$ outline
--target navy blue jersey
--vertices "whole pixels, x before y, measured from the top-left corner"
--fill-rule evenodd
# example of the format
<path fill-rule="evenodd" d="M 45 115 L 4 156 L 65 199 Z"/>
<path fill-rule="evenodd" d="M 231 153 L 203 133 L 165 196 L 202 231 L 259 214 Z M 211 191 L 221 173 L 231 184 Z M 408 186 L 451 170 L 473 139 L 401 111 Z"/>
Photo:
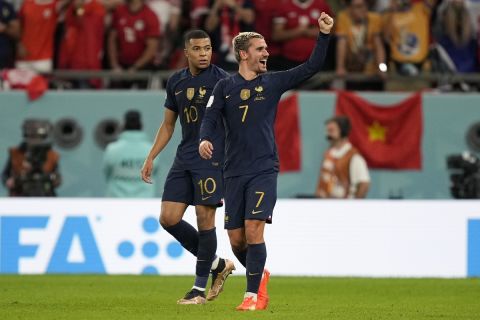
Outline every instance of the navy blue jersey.
<path fill-rule="evenodd" d="M 214 151 L 213 158 L 209 160 L 205 160 L 201 158 L 198 152 L 199 131 L 202 119 L 205 113 L 205 108 L 208 98 L 212 92 L 214 87 L 219 80 L 228 76 L 229 74 L 215 65 L 211 65 L 199 74 L 193 77 L 188 68 L 183 69 L 173 74 L 167 82 L 165 107 L 177 113 L 179 116 L 182 129 L 182 139 L 180 144 L 177 149 L 174 165 L 185 169 L 216 168 L 221 169 L 224 159 L 224 130 L 223 123 L 220 118 L 213 129 L 214 142 L 219 147 Z"/>
<path fill-rule="evenodd" d="M 311 77 L 321 69 L 326 53 L 329 39 L 328 35 L 320 34 L 315 47 L 309 59 L 304 63 L 290 70 L 260 74 L 252 80 L 247 81 L 238 73 L 219 81 L 215 87 L 212 95 L 209 99 L 205 116 L 203 120 L 200 132 L 201 140 L 207 140 L 213 143 L 214 151 L 222 147 L 214 142 L 217 140 L 215 129 L 218 119 L 223 117 L 225 125 L 226 139 L 224 174 L 224 178 L 261 172 L 273 168 L 278 170 L 278 158 L 274 134 L 274 125 L 278 102 L 284 92 L 297 86 L 302 82 Z"/>

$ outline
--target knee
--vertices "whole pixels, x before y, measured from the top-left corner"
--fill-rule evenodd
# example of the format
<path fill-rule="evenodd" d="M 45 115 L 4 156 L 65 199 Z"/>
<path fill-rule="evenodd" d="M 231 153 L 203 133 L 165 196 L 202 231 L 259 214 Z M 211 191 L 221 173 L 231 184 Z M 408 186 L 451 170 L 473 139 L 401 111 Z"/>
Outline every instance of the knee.
<path fill-rule="evenodd" d="M 230 236 L 230 244 L 233 252 L 240 252 L 245 250 L 247 247 L 247 243 L 244 237 L 240 237 Z"/>
<path fill-rule="evenodd" d="M 215 227 L 215 208 L 211 207 L 197 206 L 196 211 L 197 219 L 197 223 L 199 230 L 209 230 Z"/>
<path fill-rule="evenodd" d="M 246 226 L 245 230 L 246 242 L 249 244 L 253 244 L 260 243 L 264 242 L 263 233 L 264 228 L 262 224 L 252 224 L 247 226 Z"/>
<path fill-rule="evenodd" d="M 162 210 L 162 211 L 159 218 L 160 225 L 164 228 L 167 228 L 175 225 L 179 223 L 180 220 L 174 215 L 168 214 L 168 212 Z"/>

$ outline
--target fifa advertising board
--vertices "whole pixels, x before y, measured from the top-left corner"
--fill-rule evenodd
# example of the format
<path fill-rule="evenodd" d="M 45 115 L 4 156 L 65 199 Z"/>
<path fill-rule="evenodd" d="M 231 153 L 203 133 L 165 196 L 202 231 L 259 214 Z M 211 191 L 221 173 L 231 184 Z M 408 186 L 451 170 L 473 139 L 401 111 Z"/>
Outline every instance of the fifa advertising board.
<path fill-rule="evenodd" d="M 310 199 L 306 200 L 278 200 L 273 217 L 273 224 L 266 227 L 265 237 L 268 253 L 267 266 L 274 275 L 396 277 L 480 277 L 480 201 L 343 201 Z M 69 199 L 5 198 L 0 200 L 0 273 L 22 274 L 70 273 L 121 274 L 157 274 L 161 275 L 194 274 L 195 258 L 167 233 L 158 223 L 160 200 Z M 236 274 L 243 275 L 244 271 L 231 252 L 226 232 L 223 228 L 224 208 L 219 208 L 216 218 L 219 256 L 232 258 L 237 264 Z M 184 216 L 187 221 L 195 225 L 195 209 L 189 208 Z"/>

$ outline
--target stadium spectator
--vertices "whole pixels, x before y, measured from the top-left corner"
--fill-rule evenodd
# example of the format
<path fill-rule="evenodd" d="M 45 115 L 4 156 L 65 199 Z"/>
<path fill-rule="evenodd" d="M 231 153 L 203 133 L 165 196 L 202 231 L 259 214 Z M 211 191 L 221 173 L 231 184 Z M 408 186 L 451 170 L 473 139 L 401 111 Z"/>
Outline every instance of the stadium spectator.
<path fill-rule="evenodd" d="M 431 8 L 436 0 L 427 0 L 416 2 L 409 0 L 392 0 L 391 7 L 383 14 L 384 24 L 384 36 L 390 48 L 390 56 L 397 73 L 404 75 L 416 75 L 425 69 L 429 51 L 430 37 L 430 20 Z"/>
<path fill-rule="evenodd" d="M 3 0 L 0 0 L 0 70 L 6 68 L 10 68 L 14 67 L 16 42 L 20 37 L 20 24 L 15 11 L 14 7 L 9 3 Z"/>
<path fill-rule="evenodd" d="M 30 69 L 37 72 L 43 72 L 47 73 L 52 71 L 53 67 L 54 45 L 54 35 L 59 15 L 65 5 L 67 0 L 25 0 L 22 5 L 19 12 L 22 34 L 18 49 L 16 67 Z"/>
<path fill-rule="evenodd" d="M 10 148 L 8 158 L 2 174 L 2 182 L 9 191 L 9 195 L 13 197 L 49 197 L 56 196 L 55 190 L 61 183 L 61 176 L 59 170 L 59 154 L 51 148 L 51 125 L 47 120 L 32 119 L 24 120 L 23 129 L 23 140 L 19 146 Z"/>
<path fill-rule="evenodd" d="M 280 44 L 272 40 L 273 25 L 273 21 L 274 17 L 278 16 L 278 12 L 279 8 L 283 5 L 285 0 L 253 0 L 254 7 L 255 13 L 255 22 L 254 27 L 255 31 L 263 35 L 266 41 L 269 45 L 268 50 L 269 51 L 268 66 L 270 70 L 279 70 L 283 69 L 281 59 L 281 49 Z"/>
<path fill-rule="evenodd" d="M 151 143 L 148 139 L 146 133 L 142 131 L 142 125 L 141 116 L 138 111 L 132 110 L 125 113 L 124 126 L 124 130 L 119 136 L 118 140 L 108 145 L 105 151 L 103 162 L 103 169 L 107 183 L 106 197 L 136 198 L 151 198 L 155 196 L 155 189 L 153 185 L 143 183 L 139 173 L 142 167 L 144 159 L 143 157 L 150 149 Z"/>
<path fill-rule="evenodd" d="M 104 26 L 105 10 L 102 4 L 97 0 L 74 0 L 70 5 L 67 10 L 65 18 L 65 31 L 63 41 L 61 42 L 58 66 L 61 69 L 86 70 L 100 70 L 102 67 L 102 62 L 104 38 Z M 98 80 L 93 80 L 89 82 L 81 82 L 76 86 L 85 87 L 99 87 L 100 84 Z"/>
<path fill-rule="evenodd" d="M 325 152 L 323 161 L 321 166 L 319 178 L 316 191 L 316 196 L 320 198 L 365 198 L 368 192 L 370 181 L 368 169 L 366 162 L 357 149 L 352 146 L 348 139 L 348 135 L 350 131 L 351 127 L 349 119 L 344 116 L 336 116 L 326 121 L 326 130 L 327 138 L 330 143 L 330 148 Z"/>
<path fill-rule="evenodd" d="M 190 3 L 190 11 L 189 15 L 191 27 L 195 29 L 201 29 L 203 26 L 204 21 L 202 21 L 202 17 L 204 19 L 208 14 L 210 10 L 209 7 L 209 0 L 191 0 Z"/>
<path fill-rule="evenodd" d="M 118 72 L 126 71 L 131 73 L 136 71 L 152 69 L 153 60 L 157 51 L 160 34 L 159 23 L 158 19 L 154 12 L 144 3 L 144 0 L 128 0 L 126 4 L 122 4 L 116 8 L 113 14 L 112 25 L 108 38 L 108 54 L 110 66 L 112 69 Z M 117 88 L 129 88 L 136 86 L 146 89 L 147 81 L 122 81 L 113 85 Z"/>
<path fill-rule="evenodd" d="M 240 32 L 252 30 L 255 17 L 252 0 L 210 0 L 209 5 L 210 9 L 204 23 L 204 28 L 210 35 L 213 45 L 213 50 L 216 54 L 214 61 L 218 66 L 226 70 L 235 70 L 238 68 L 232 46 L 232 39 Z"/>
<path fill-rule="evenodd" d="M 439 19 L 437 29 L 438 30 L 437 39 L 438 43 L 445 49 L 455 65 L 457 71 L 462 73 L 473 72 L 477 71 L 477 60 L 476 55 L 477 45 L 475 37 L 476 36 L 470 13 L 465 0 L 448 0 L 438 10 Z"/>
<path fill-rule="evenodd" d="M 328 4 L 325 0 L 286 0 L 279 9 L 278 16 L 274 18 L 274 23 L 272 35 L 272 40 L 281 44 L 282 65 L 283 69 L 290 69 L 302 63 L 307 60 L 315 45 L 318 34 L 318 25 L 317 21 L 322 11 L 332 16 L 332 12 Z"/>
<path fill-rule="evenodd" d="M 345 76 L 348 72 L 363 73 L 367 75 L 373 75 L 378 74 L 383 77 L 386 70 L 385 57 L 385 52 L 381 36 L 382 26 L 381 17 L 375 13 L 369 12 L 367 6 L 366 0 L 346 0 L 348 8 L 342 11 L 338 14 L 336 33 L 337 37 L 336 66 L 336 74 L 339 76 Z M 372 90 L 382 90 L 384 85 L 380 79 L 358 82 L 346 82 L 346 89 L 351 90 L 359 90 L 363 89 Z M 380 69 L 382 65 L 384 69 Z"/>
<path fill-rule="evenodd" d="M 154 61 L 154 65 L 159 68 L 167 67 L 169 58 L 174 49 L 180 34 L 180 29 L 181 7 L 182 5 L 180 0 L 148 0 L 147 4 L 157 16 L 159 23 L 159 32 L 161 35 L 159 41 L 159 46 Z"/>

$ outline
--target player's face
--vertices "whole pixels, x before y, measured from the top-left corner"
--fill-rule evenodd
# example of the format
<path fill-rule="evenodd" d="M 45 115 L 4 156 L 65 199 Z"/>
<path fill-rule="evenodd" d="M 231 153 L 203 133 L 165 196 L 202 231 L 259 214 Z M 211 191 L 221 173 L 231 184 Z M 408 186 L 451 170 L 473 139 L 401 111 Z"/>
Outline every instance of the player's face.
<path fill-rule="evenodd" d="M 186 46 L 185 54 L 189 62 L 189 66 L 198 69 L 205 69 L 209 67 L 211 60 L 212 53 L 212 49 L 211 42 L 209 38 L 205 38 L 201 39 L 190 39 Z"/>
<path fill-rule="evenodd" d="M 267 45 L 264 39 L 254 38 L 250 40 L 250 45 L 247 52 L 248 58 L 247 56 L 247 61 L 249 69 L 257 73 L 263 73 L 267 71 L 267 60 L 269 56 L 267 49 Z"/>
<path fill-rule="evenodd" d="M 341 136 L 340 133 L 340 128 L 336 122 L 328 122 L 326 125 L 326 134 L 327 140 L 328 140 L 332 143 L 334 143 L 339 140 Z"/>

